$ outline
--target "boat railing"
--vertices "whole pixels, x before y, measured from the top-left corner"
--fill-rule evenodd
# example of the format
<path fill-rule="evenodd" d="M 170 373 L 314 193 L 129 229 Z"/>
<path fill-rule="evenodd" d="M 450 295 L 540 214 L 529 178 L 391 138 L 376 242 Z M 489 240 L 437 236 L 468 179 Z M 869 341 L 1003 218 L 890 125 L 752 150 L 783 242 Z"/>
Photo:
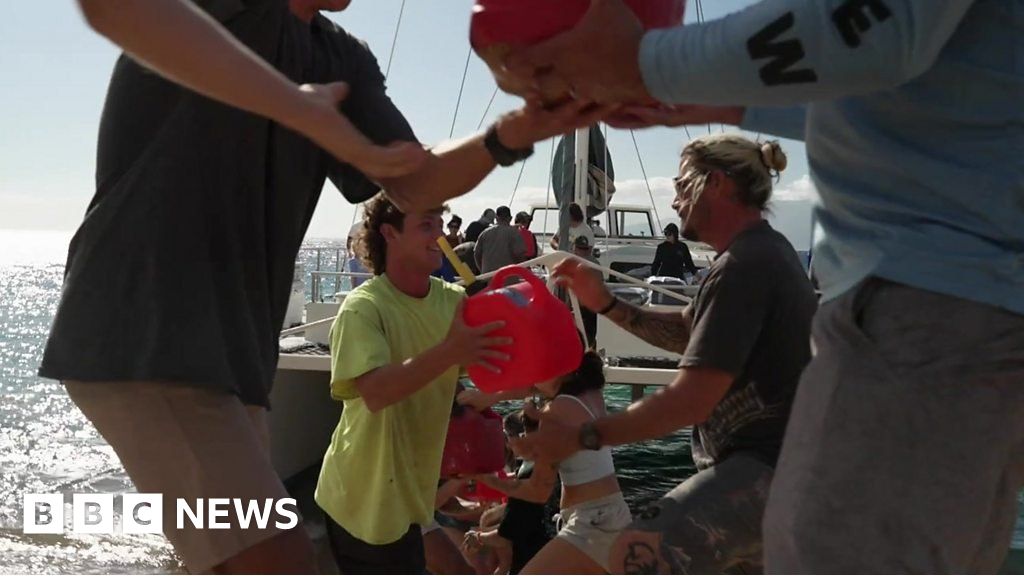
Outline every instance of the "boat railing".
<path fill-rule="evenodd" d="M 619 279 L 620 282 L 612 283 L 611 286 L 636 286 L 656 292 L 685 305 L 690 304 L 691 298 L 687 296 L 658 285 L 651 284 L 584 259 L 563 251 L 554 251 L 523 262 L 518 265 L 528 268 L 539 267 L 550 269 L 567 259 L 576 259 L 586 266 L 609 276 Z M 321 271 L 315 271 L 310 274 L 315 278 L 312 289 L 312 302 L 319 302 L 319 276 L 331 276 L 355 278 L 372 278 L 372 274 L 364 273 Z M 326 318 L 283 330 L 280 335 L 284 337 L 304 332 L 312 328 L 333 322 L 334 318 Z M 568 291 L 577 327 L 582 330 L 583 324 L 579 303 L 572 291 Z M 495 275 L 497 271 L 476 276 L 476 280 L 487 281 Z M 554 279 L 548 274 L 547 288 L 554 290 L 555 286 Z M 461 279 L 457 284 L 464 285 Z"/>
<path fill-rule="evenodd" d="M 365 279 L 372 278 L 373 274 L 365 272 L 331 271 L 326 270 L 315 270 L 310 273 L 311 282 L 310 293 L 310 300 L 313 302 L 322 302 L 322 279 L 332 277 L 340 281 L 345 278 L 352 279 Z M 336 288 L 339 282 L 335 282 Z"/>

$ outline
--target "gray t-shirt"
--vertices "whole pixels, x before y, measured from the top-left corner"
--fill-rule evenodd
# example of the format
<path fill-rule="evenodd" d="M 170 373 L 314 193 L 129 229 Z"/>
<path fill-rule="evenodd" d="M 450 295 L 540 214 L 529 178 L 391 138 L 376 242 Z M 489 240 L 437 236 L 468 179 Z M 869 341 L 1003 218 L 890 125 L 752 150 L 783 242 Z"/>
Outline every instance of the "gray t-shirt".
<path fill-rule="evenodd" d="M 817 306 L 816 296 L 796 253 L 786 238 L 763 221 L 741 233 L 713 263 L 692 305 L 693 323 L 691 338 L 679 366 L 716 368 L 736 376 L 735 382 L 708 419 L 693 429 L 692 452 L 697 468 L 706 468 L 739 451 L 749 452 L 774 467 L 778 456 L 800 374 L 811 358 L 810 343 L 811 320 Z"/>
<path fill-rule="evenodd" d="M 70 247 L 62 296 L 39 372 L 47 378 L 89 381 L 166 381 L 213 387 L 237 394 L 244 403 L 266 406 L 278 358 L 278 338 L 290 295 L 294 262 L 326 178 L 330 177 L 350 202 L 366 201 L 380 188 L 348 164 L 338 162 L 307 139 L 264 118 L 217 103 L 165 80 L 122 54 L 113 71 L 100 127 L 97 164 L 97 190 Z M 367 46 L 321 15 L 308 24 L 292 15 L 285 0 L 202 0 L 199 5 L 257 54 L 297 83 L 349 82 L 352 90 L 340 108 L 364 134 L 377 143 L 415 139 L 411 128 L 387 96 L 380 68 Z"/>
<path fill-rule="evenodd" d="M 524 240 L 516 227 L 505 224 L 498 224 L 483 231 L 478 238 L 474 251 L 475 261 L 481 273 L 493 272 L 505 266 L 521 262 L 525 259 L 526 247 Z"/>

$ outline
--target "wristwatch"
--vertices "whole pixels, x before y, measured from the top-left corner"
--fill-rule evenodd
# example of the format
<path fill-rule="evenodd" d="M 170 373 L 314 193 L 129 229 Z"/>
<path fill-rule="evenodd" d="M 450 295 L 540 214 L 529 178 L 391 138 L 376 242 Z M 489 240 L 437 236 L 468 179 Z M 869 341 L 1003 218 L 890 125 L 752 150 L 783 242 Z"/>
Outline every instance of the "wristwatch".
<path fill-rule="evenodd" d="M 579 445 L 583 448 L 589 450 L 599 450 L 602 446 L 602 441 L 601 436 L 593 421 L 588 421 L 581 426 L 579 431 L 578 438 Z"/>
<path fill-rule="evenodd" d="M 496 163 L 501 166 L 507 167 L 530 157 L 534 151 L 534 146 L 522 149 L 512 149 L 505 146 L 498 137 L 497 128 L 497 124 L 492 124 L 485 135 L 484 144 L 486 148 Z"/>

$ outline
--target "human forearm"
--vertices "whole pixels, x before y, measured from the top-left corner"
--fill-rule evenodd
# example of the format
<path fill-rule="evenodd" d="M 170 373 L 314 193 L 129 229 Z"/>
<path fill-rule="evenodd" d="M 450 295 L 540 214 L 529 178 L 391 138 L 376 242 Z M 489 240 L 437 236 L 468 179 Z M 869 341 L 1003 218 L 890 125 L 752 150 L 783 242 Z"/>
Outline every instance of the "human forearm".
<path fill-rule="evenodd" d="M 598 419 L 593 423 L 603 445 L 613 446 L 660 438 L 684 428 L 698 424 L 706 420 L 727 392 L 734 379 L 730 374 L 714 369 L 684 368 L 670 385 L 632 404 L 624 411 Z"/>
<path fill-rule="evenodd" d="M 550 496 L 553 484 L 549 482 L 544 482 L 539 478 L 532 476 L 528 479 L 502 478 L 495 476 L 482 476 L 480 481 L 512 498 L 529 502 L 542 503 L 546 502 Z"/>
<path fill-rule="evenodd" d="M 668 351 L 675 352 L 681 354 L 685 351 L 690 335 L 690 322 L 679 310 L 655 310 L 643 309 L 620 300 L 616 304 L 606 315 L 608 319 L 627 331 L 648 343 Z"/>
<path fill-rule="evenodd" d="M 393 363 L 374 370 L 356 379 L 355 384 L 359 394 L 371 412 L 376 412 L 410 396 L 424 387 L 454 365 L 453 354 L 448 343 L 442 343 L 417 356 L 400 363 Z"/>
<path fill-rule="evenodd" d="M 484 134 L 478 134 L 464 139 L 443 144 L 431 150 L 431 155 L 427 162 L 418 171 L 402 177 L 382 180 L 384 191 L 397 197 L 410 199 L 416 204 L 410 208 L 432 209 L 475 188 L 496 166 L 495 161 L 483 144 Z"/>

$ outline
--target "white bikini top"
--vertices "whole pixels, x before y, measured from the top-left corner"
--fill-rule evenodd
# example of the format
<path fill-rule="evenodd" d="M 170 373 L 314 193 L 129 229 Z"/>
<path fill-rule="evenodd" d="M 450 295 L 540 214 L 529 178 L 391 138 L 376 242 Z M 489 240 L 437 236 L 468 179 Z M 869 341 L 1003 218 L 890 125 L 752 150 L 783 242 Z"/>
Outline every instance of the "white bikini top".
<path fill-rule="evenodd" d="M 610 448 L 606 446 L 596 451 L 583 449 L 579 450 L 559 464 L 558 470 L 562 483 L 566 486 L 576 486 L 588 483 L 616 473 Z M 596 416 L 586 403 L 574 396 L 568 395 L 559 395 L 558 397 L 570 398 L 576 401 L 585 409 L 592 419 L 596 419 Z"/>

